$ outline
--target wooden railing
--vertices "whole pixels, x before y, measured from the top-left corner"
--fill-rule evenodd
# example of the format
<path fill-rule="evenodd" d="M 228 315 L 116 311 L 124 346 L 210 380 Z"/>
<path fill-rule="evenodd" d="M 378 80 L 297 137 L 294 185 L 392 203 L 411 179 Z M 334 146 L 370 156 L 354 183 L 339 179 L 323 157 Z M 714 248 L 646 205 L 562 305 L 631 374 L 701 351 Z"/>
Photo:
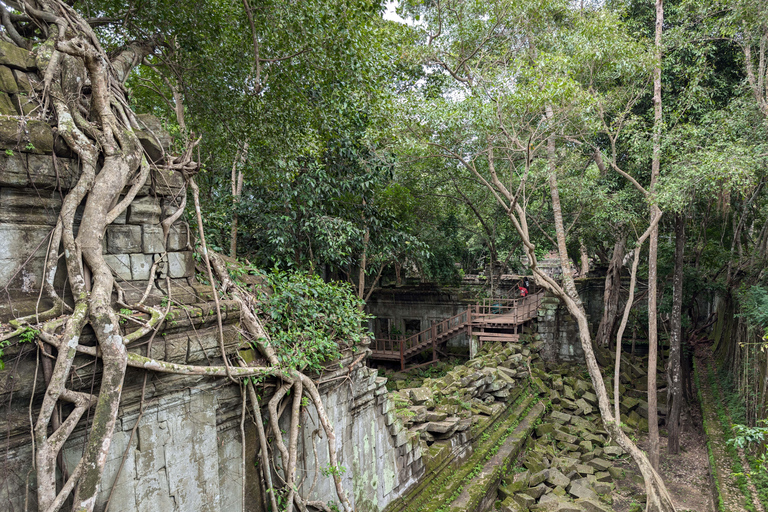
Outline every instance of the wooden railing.
<path fill-rule="evenodd" d="M 511 324 L 519 324 L 537 316 L 538 309 L 544 296 L 543 290 L 534 294 L 514 299 L 483 299 L 482 303 L 469 307 L 473 309 L 473 317 L 476 322 L 478 321 L 503 317 Z"/>
<path fill-rule="evenodd" d="M 431 346 L 433 350 L 433 360 L 437 357 L 437 344 L 442 343 L 445 339 L 469 328 L 474 324 L 480 324 L 494 319 L 503 321 L 503 323 L 516 324 L 522 323 L 536 316 L 544 291 L 535 294 L 515 299 L 484 299 L 482 303 L 470 306 L 456 315 L 438 322 L 433 321 L 430 327 L 412 335 L 395 338 L 375 338 L 370 349 L 386 359 L 399 360 L 404 370 L 405 360 Z"/>

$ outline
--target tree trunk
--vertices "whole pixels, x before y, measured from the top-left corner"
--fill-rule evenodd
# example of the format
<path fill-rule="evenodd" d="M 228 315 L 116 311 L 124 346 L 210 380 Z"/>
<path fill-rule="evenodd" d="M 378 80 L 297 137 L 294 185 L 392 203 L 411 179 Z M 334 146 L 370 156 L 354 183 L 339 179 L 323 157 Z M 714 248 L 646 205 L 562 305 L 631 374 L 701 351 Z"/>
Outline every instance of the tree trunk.
<path fill-rule="evenodd" d="M 668 398 L 667 402 L 669 414 L 668 419 L 668 454 L 678 454 L 680 447 L 679 437 L 681 408 L 683 399 L 681 362 L 683 278 L 685 238 L 685 215 L 677 213 L 675 217 L 675 261 L 673 285 L 672 310 L 670 320 L 670 352 L 667 370 L 668 392 Z"/>
<path fill-rule="evenodd" d="M 626 237 L 623 237 L 616 241 L 605 279 L 603 309 L 603 314 L 595 338 L 595 344 L 600 347 L 607 347 L 609 343 L 616 324 L 621 287 L 621 273 L 623 260 L 625 256 L 626 244 Z"/>
<path fill-rule="evenodd" d="M 648 341 L 649 345 L 648 368 L 648 407 L 649 439 L 649 459 L 654 469 L 658 471 L 659 463 L 659 441 L 657 395 L 657 352 L 658 348 L 657 325 L 657 265 L 658 243 L 658 225 L 651 232 L 649 244 L 648 309 L 649 332 Z M 654 90 L 654 119 L 652 168 L 650 185 L 649 189 L 651 201 L 655 201 L 654 195 L 656 182 L 660 172 L 662 118 L 661 73 L 663 12 L 663 0 L 656 0 L 655 47 Z M 652 202 L 650 209 L 650 219 L 655 218 L 660 208 Z"/>
<path fill-rule="evenodd" d="M 646 512 L 675 512 L 675 507 L 660 476 L 654 469 L 643 452 L 632 442 L 615 422 L 611 409 L 605 384 L 593 350 L 586 314 L 575 288 L 572 274 L 564 270 L 562 286 L 538 268 L 535 247 L 530 238 L 525 209 L 499 179 L 494 168 L 493 151 L 489 149 L 488 153 L 491 182 L 487 181 L 472 164 L 459 157 L 455 157 L 493 192 L 500 204 L 507 211 L 508 217 L 521 238 L 523 245 L 537 284 L 559 297 L 577 321 L 579 329 L 579 338 L 584 352 L 588 370 L 598 399 L 598 404 L 604 426 L 619 446 L 629 453 L 643 475 L 647 497 Z M 551 194 L 555 203 L 553 207 L 558 238 L 564 241 L 565 237 L 558 192 Z M 551 187 L 557 188 L 554 157 L 555 153 L 554 138 L 550 137 L 547 144 L 550 161 L 549 183 Z M 563 244 L 557 243 L 561 261 L 566 260 L 566 270 L 571 267 Z M 547 107 L 547 116 L 551 117 L 551 109 Z"/>
<path fill-rule="evenodd" d="M 563 283 L 566 291 L 579 305 L 581 302 L 575 286 L 571 261 L 567 253 L 565 229 L 563 223 L 561 203 L 558 190 L 556 168 L 555 142 L 554 135 L 550 135 L 547 140 L 548 169 L 548 178 L 550 189 L 556 234 L 557 247 L 561 266 Z M 553 118 L 553 113 L 551 107 L 546 106 L 546 114 L 548 118 Z"/>
<path fill-rule="evenodd" d="M 614 441 L 631 456 L 643 476 L 647 495 L 646 512 L 675 512 L 675 507 L 660 476 L 643 452 L 632 442 L 615 421 L 612 413 L 606 387 L 595 356 L 585 310 L 575 288 L 572 274 L 563 272 L 563 287 L 559 286 L 556 282 L 541 272 L 537 267 L 535 254 L 530 240 L 524 239 L 527 253 L 533 271 L 543 286 L 563 300 L 569 312 L 577 321 L 581 345 L 584 352 L 588 370 L 598 399 L 598 404 L 604 426 Z M 565 240 L 565 234 L 559 202 L 559 194 L 552 194 L 558 240 Z M 550 172 L 549 180 L 550 186 L 558 187 L 555 173 Z M 567 254 L 560 252 L 560 259 L 568 261 Z M 564 249 L 564 245 L 558 244 L 559 250 Z M 518 206 L 518 211 L 524 215 L 522 208 Z M 521 225 L 513 220 L 516 228 Z"/>
<path fill-rule="evenodd" d="M 242 167 L 245 163 L 249 144 L 245 142 L 244 146 L 237 151 L 233 163 L 231 174 L 231 181 L 232 201 L 233 205 L 231 225 L 230 246 L 230 257 L 236 258 L 237 250 L 237 244 L 238 224 L 239 220 L 238 213 L 238 208 L 242 194 L 244 178 L 244 173 Z M 238 160 L 240 165 L 238 167 Z"/>
<path fill-rule="evenodd" d="M 583 241 L 580 241 L 580 271 L 579 276 L 583 278 L 587 276 L 589 271 L 589 255 L 586 247 Z"/>

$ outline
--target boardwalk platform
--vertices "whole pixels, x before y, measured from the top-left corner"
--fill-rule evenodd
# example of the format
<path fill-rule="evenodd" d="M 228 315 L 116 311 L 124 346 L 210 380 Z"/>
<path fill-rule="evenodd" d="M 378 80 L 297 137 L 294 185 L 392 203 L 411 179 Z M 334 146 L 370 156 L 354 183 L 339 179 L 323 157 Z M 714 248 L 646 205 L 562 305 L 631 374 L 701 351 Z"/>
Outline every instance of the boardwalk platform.
<path fill-rule="evenodd" d="M 421 354 L 431 350 L 433 360 L 437 360 L 440 353 L 444 353 L 445 346 L 449 340 L 460 334 L 476 335 L 481 343 L 490 341 L 509 342 L 519 341 L 522 327 L 536 317 L 544 291 L 517 299 L 486 299 L 481 303 L 471 305 L 465 310 L 454 316 L 433 324 L 427 329 L 408 337 L 393 339 L 375 339 L 370 348 L 372 352 L 370 360 L 400 362 L 401 369 L 405 369 L 406 365 Z"/>

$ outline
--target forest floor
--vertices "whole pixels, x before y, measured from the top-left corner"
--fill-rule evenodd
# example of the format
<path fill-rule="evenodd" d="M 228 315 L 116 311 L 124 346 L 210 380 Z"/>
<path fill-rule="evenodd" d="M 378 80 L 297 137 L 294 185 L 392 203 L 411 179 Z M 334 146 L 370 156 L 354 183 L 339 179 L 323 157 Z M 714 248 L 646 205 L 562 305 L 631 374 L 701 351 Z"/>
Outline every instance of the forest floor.
<path fill-rule="evenodd" d="M 716 512 L 713 497 L 713 488 L 710 474 L 705 435 L 702 426 L 701 413 L 697 404 L 687 406 L 684 416 L 680 442 L 681 450 L 677 455 L 668 455 L 666 450 L 667 444 L 666 432 L 662 429 L 660 441 L 660 458 L 661 474 L 678 512 Z M 625 471 L 625 479 L 617 483 L 614 495 L 613 511 L 626 512 L 638 509 L 637 495 L 644 495 L 643 481 L 641 475 L 630 459 L 624 459 L 622 467 Z M 638 447 L 647 452 L 648 446 L 648 435 L 644 434 L 637 439 Z M 736 512 L 741 509 L 733 509 L 732 512 Z"/>
<path fill-rule="evenodd" d="M 764 504 L 760 502 L 759 493 L 754 481 L 748 475 L 748 464 L 742 451 L 728 446 L 727 441 L 731 435 L 730 431 L 731 425 L 734 421 L 724 396 L 721 380 L 714 372 L 714 364 L 708 352 L 700 351 L 697 355 L 696 362 L 701 401 L 701 410 L 704 415 L 702 423 L 705 424 L 716 472 L 716 477 L 723 506 L 723 510 L 737 512 L 743 511 L 754 512 L 764 512 Z M 762 490 L 763 499 L 765 499 L 765 490 Z"/>

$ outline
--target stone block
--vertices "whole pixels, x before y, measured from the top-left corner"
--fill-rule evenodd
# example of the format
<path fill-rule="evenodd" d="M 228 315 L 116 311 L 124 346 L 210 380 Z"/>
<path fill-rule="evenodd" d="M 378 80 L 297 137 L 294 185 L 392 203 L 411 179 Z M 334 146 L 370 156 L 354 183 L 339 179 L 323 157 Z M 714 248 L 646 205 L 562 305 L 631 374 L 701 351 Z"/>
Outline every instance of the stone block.
<path fill-rule="evenodd" d="M 157 225 L 144 225 L 142 228 L 142 249 L 145 254 L 154 254 L 161 253 L 165 251 L 163 244 L 163 231 L 161 226 Z"/>
<path fill-rule="evenodd" d="M 431 422 L 437 422 L 444 421 L 447 417 L 447 413 L 443 412 L 433 411 L 427 411 L 426 416 L 426 421 Z"/>
<path fill-rule="evenodd" d="M 545 469 L 531 475 L 528 480 L 528 486 L 535 487 L 542 483 L 546 481 L 549 475 L 549 469 Z"/>
<path fill-rule="evenodd" d="M 579 484 L 572 483 L 568 489 L 569 493 L 575 498 L 579 499 L 593 499 L 595 500 L 599 498 L 596 493 L 590 489 L 586 487 Z"/>
<path fill-rule="evenodd" d="M 185 252 L 171 252 L 167 254 L 168 258 L 168 275 L 172 278 L 181 278 L 194 276 L 194 266 L 195 266 L 193 254 L 190 250 Z"/>
<path fill-rule="evenodd" d="M 48 154 L 52 153 L 54 148 L 52 128 L 47 122 L 31 120 L 26 122 L 26 137 L 20 151 L 37 154 Z"/>
<path fill-rule="evenodd" d="M 409 397 L 414 405 L 419 405 L 423 404 L 427 401 L 432 399 L 432 391 L 427 388 L 421 387 L 419 388 L 414 388 L 408 390 Z"/>
<path fill-rule="evenodd" d="M 457 426 L 459 422 L 459 417 L 450 417 L 443 421 L 433 422 L 429 422 L 427 425 L 426 430 L 432 433 L 444 434 L 453 431 Z"/>
<path fill-rule="evenodd" d="M 135 280 L 146 280 L 150 278 L 149 274 L 152 266 L 153 260 L 151 255 L 141 254 L 131 254 L 130 259 L 132 279 Z"/>
<path fill-rule="evenodd" d="M 14 116 L 18 114 L 18 110 L 11 99 L 10 95 L 4 92 L 0 92 L 0 115 Z M 2 144 L 4 148 L 9 149 L 14 149 L 18 147 L 12 140 L 8 140 L 5 136 L 3 138 Z"/>
<path fill-rule="evenodd" d="M 174 172 L 169 170 L 153 169 L 151 174 L 153 187 L 157 196 L 171 196 L 176 197 L 181 190 L 184 184 L 184 180 L 182 175 L 179 171 Z"/>
<path fill-rule="evenodd" d="M 39 105 L 36 101 L 32 100 L 27 96 L 16 94 L 10 94 L 10 100 L 17 114 L 27 116 L 32 116 L 35 110 Z"/>
<path fill-rule="evenodd" d="M 32 85 L 28 76 L 25 72 L 18 70 L 13 69 L 12 72 L 14 76 L 17 86 L 19 92 L 25 94 L 30 93 L 32 89 Z"/>
<path fill-rule="evenodd" d="M 596 499 L 580 499 L 575 501 L 575 505 L 576 504 L 580 506 L 587 512 L 610 512 L 611 509 L 607 507 L 601 503 Z"/>
<path fill-rule="evenodd" d="M 54 188 L 57 186 L 57 179 L 62 189 L 66 190 L 72 188 L 75 184 L 80 174 L 79 166 L 76 161 L 66 158 L 57 158 L 55 166 L 51 155 L 42 155 L 28 154 L 26 157 L 26 168 L 23 169 L 24 182 L 37 187 Z M 0 151 L 0 162 L 3 156 Z M 27 171 L 29 172 L 28 178 Z"/>
<path fill-rule="evenodd" d="M 107 227 L 107 253 L 112 254 L 142 253 L 142 231 L 140 226 L 126 225 L 111 225 Z"/>
<path fill-rule="evenodd" d="M 113 255 L 105 255 L 104 259 L 106 263 L 114 272 L 119 279 L 124 280 L 132 280 L 130 255 L 126 254 L 115 254 Z"/>
<path fill-rule="evenodd" d="M 19 89 L 13 73 L 11 69 L 5 66 L 0 66 L 0 91 L 2 91 L 10 94 L 12 93 L 14 94 L 19 92 Z"/>
<path fill-rule="evenodd" d="M 0 41 L 0 64 L 25 71 L 30 70 L 35 68 L 34 58 L 31 56 L 30 52 L 6 41 Z"/>
<path fill-rule="evenodd" d="M 149 196 L 135 199 L 128 208 L 128 212 L 127 223 L 132 224 L 160 224 L 160 219 L 161 209 L 156 199 Z"/>
<path fill-rule="evenodd" d="M 21 225 L 26 225 L 47 226 L 55 226 L 61 204 L 60 196 L 52 191 L 35 190 L 34 188 L 27 188 L 3 187 L 0 191 L 0 224 Z M 23 229 L 22 235 L 26 235 L 26 228 Z"/>
<path fill-rule="evenodd" d="M 560 486 L 566 488 L 570 483 L 570 481 L 563 473 L 556 469 L 550 469 L 548 476 L 546 481 L 553 486 Z"/>
<path fill-rule="evenodd" d="M 167 361 L 178 363 L 185 363 L 187 358 L 189 340 L 186 334 L 170 336 L 165 337 L 166 357 Z"/>
<path fill-rule="evenodd" d="M 598 471 L 607 471 L 613 465 L 604 459 L 596 458 L 591 460 L 588 464 L 594 468 Z"/>

